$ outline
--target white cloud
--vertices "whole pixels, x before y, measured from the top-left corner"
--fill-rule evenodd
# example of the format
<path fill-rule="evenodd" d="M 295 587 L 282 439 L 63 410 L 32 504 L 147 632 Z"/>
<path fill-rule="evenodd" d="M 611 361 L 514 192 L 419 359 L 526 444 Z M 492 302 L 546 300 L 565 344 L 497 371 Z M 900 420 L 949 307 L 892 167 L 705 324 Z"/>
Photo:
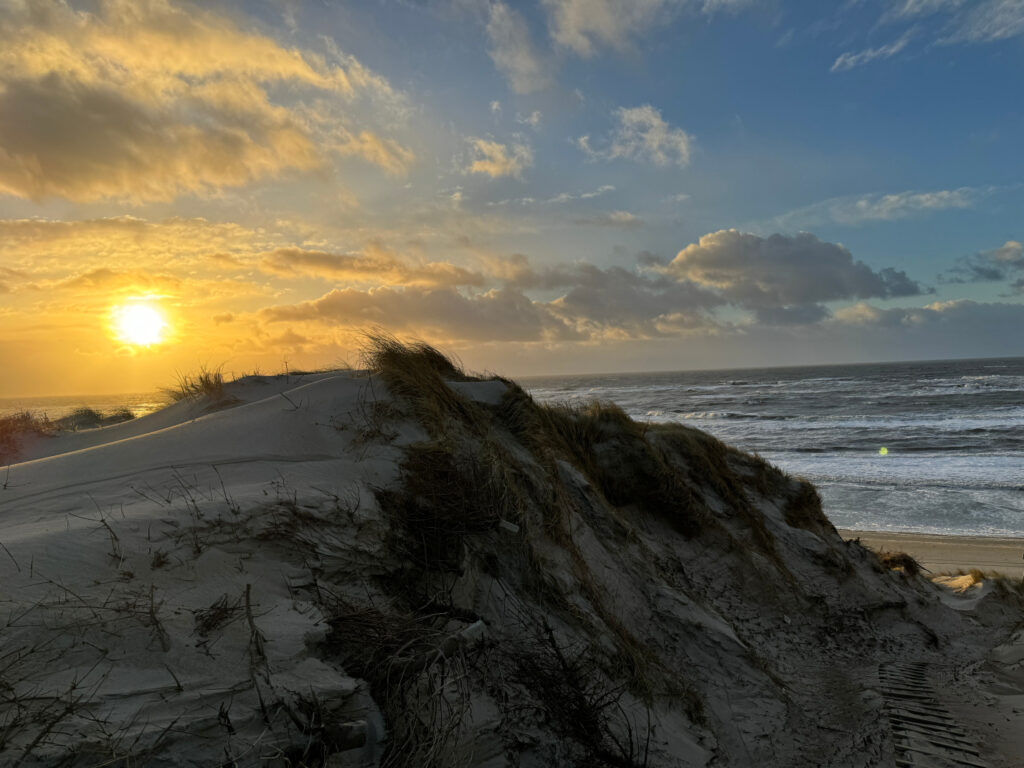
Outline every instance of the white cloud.
<path fill-rule="evenodd" d="M 1024 3 L 1020 0 L 987 0 L 970 8 L 958 16 L 953 23 L 953 31 L 941 40 L 942 44 L 960 42 L 977 43 L 990 42 L 1012 38 L 1024 34 Z"/>
<path fill-rule="evenodd" d="M 602 185 L 596 189 L 590 192 L 586 192 L 579 195 L 580 199 L 589 199 L 601 196 L 608 193 L 615 191 L 615 186 L 611 185 Z"/>
<path fill-rule="evenodd" d="M 486 29 L 490 44 L 489 53 L 497 68 L 506 78 L 514 93 L 525 94 L 541 90 L 549 85 L 550 79 L 547 65 L 540 59 L 531 42 L 528 27 L 524 18 L 517 12 L 502 2 L 496 2 L 491 5 L 489 18 Z"/>
<path fill-rule="evenodd" d="M 521 115 L 517 115 L 516 119 L 517 123 L 529 126 L 535 130 L 538 130 L 541 124 L 542 114 L 539 110 L 533 110 L 530 114 L 525 116 Z"/>
<path fill-rule="evenodd" d="M 1017 37 L 1024 34 L 1024 3 L 1019 0 L 903 0 L 885 11 L 881 18 L 883 24 L 944 15 L 946 20 L 940 24 L 940 37 L 936 40 L 940 44 L 967 43 L 987 43 Z"/>
<path fill-rule="evenodd" d="M 898 2 L 888 9 L 883 17 L 884 20 L 924 17 L 937 13 L 955 10 L 962 6 L 966 0 L 903 0 L 902 4 Z"/>
<path fill-rule="evenodd" d="M 886 45 L 876 48 L 868 48 L 855 53 L 849 52 L 844 52 L 836 59 L 831 68 L 831 72 L 847 71 L 854 68 L 877 60 L 890 58 L 905 49 L 913 35 L 913 30 L 909 30 L 898 39 Z"/>
<path fill-rule="evenodd" d="M 682 167 L 689 163 L 692 141 L 692 137 L 681 129 L 673 127 L 662 118 L 660 111 L 649 104 L 632 108 L 619 108 L 614 112 L 618 124 L 604 147 L 596 149 L 591 145 L 589 136 L 582 136 L 576 142 L 583 152 L 593 159 L 611 160 L 620 158 L 648 162 L 660 166 L 676 165 Z"/>
<path fill-rule="evenodd" d="M 549 15 L 549 32 L 557 44 L 585 57 L 593 56 L 600 47 L 609 47 L 621 52 L 630 49 L 634 39 L 647 31 L 675 10 L 687 4 L 682 0 L 542 0 Z"/>
<path fill-rule="evenodd" d="M 603 185 L 593 190 L 576 194 L 565 192 L 558 193 L 549 198 L 539 200 L 533 197 L 525 197 L 513 199 L 508 199 L 487 203 L 491 206 L 502 206 L 510 204 L 528 205 L 537 204 L 562 204 L 577 200 L 587 200 L 600 197 L 614 191 L 615 187 L 611 185 Z"/>
<path fill-rule="evenodd" d="M 635 228 L 643 226 L 645 222 L 639 217 L 634 214 L 627 211 L 616 210 L 616 211 L 605 212 L 589 218 L 579 218 L 574 221 L 578 224 L 591 224 L 624 228 Z"/>
<path fill-rule="evenodd" d="M 467 173 L 475 173 L 484 174 L 494 178 L 509 176 L 522 179 L 522 172 L 533 164 L 533 154 L 529 146 L 518 143 L 513 143 L 508 145 L 485 139 L 472 137 L 468 139 L 473 149 L 473 159 L 467 169 Z"/>
<path fill-rule="evenodd" d="M 994 188 L 963 187 L 955 189 L 924 192 L 906 191 L 901 193 L 848 196 L 833 198 L 786 213 L 773 220 L 773 225 L 786 229 L 801 228 L 827 223 L 850 225 L 879 221 L 892 221 L 943 210 L 971 208 L 982 198 L 993 192 Z"/>

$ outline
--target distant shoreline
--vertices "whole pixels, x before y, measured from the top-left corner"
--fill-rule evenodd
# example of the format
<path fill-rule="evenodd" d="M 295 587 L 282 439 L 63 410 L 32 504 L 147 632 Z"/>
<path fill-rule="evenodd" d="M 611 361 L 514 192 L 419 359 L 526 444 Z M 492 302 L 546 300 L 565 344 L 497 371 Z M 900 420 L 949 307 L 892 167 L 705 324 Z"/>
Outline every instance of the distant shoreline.
<path fill-rule="evenodd" d="M 858 539 L 868 547 L 877 550 L 902 551 L 911 555 L 933 574 L 970 570 L 976 568 L 985 572 L 994 571 L 1013 578 L 1024 578 L 1024 537 L 997 537 L 966 535 L 945 535 L 899 532 L 859 531 L 839 528 L 840 535 L 845 539 Z"/>

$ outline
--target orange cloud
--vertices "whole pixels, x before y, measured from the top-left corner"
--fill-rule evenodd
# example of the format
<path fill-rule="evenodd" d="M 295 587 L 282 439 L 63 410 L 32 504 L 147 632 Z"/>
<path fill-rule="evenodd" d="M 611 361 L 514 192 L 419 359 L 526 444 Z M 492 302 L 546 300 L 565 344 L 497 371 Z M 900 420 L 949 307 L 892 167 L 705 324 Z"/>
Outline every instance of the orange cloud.
<path fill-rule="evenodd" d="M 472 138 L 468 140 L 472 146 L 474 158 L 467 169 L 469 173 L 475 173 L 484 174 L 494 178 L 509 176 L 521 178 L 524 170 L 533 165 L 533 157 L 532 150 L 526 145 L 514 143 L 510 145 L 480 138 Z"/>
<path fill-rule="evenodd" d="M 300 276 L 312 276 L 327 279 L 342 279 L 379 284 L 434 286 L 481 286 L 484 282 L 484 276 L 447 262 L 434 262 L 418 265 L 406 263 L 382 248 L 372 246 L 357 254 L 338 254 L 322 251 L 290 247 L 279 248 L 263 256 L 260 265 L 260 270 L 285 277 Z"/>
<path fill-rule="evenodd" d="M 391 104 L 401 100 L 385 81 L 351 58 L 335 51 L 331 61 L 310 52 L 286 48 L 265 35 L 242 30 L 233 19 L 202 6 L 157 0 L 101 0 L 95 13 L 74 10 L 69 5 L 13 2 L 0 5 L 0 192 L 37 200 L 59 196 L 80 202 L 109 198 L 135 202 L 171 200 L 184 193 L 203 194 L 293 172 L 327 172 L 329 150 L 362 158 L 391 172 L 400 172 L 413 160 L 411 151 L 368 130 L 351 130 L 355 109 L 339 114 L 334 102 L 347 103 L 369 91 Z M 341 126 L 349 141 L 337 144 L 319 129 L 325 125 Z M 271 85 L 289 85 L 290 106 L 272 100 Z M 332 102 L 321 98 L 325 93 L 338 97 Z"/>

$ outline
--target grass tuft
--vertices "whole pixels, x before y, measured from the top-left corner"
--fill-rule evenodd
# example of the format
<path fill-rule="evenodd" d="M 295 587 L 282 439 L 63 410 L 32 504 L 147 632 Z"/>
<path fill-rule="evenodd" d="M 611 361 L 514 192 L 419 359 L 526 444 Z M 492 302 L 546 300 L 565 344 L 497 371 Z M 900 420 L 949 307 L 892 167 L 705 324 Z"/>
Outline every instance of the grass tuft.
<path fill-rule="evenodd" d="M 909 576 L 913 577 L 919 575 L 924 568 L 915 558 L 905 552 L 887 551 L 879 551 L 877 554 L 880 564 L 887 570 L 901 570 Z"/>
<path fill-rule="evenodd" d="M 427 343 L 418 341 L 405 343 L 390 335 L 382 333 L 366 334 L 362 355 L 362 360 L 371 373 L 378 375 L 386 383 L 391 394 L 409 403 L 417 416 L 432 435 L 441 435 L 453 419 L 465 423 L 480 424 L 482 415 L 477 406 L 447 385 L 446 381 L 469 381 L 476 380 L 464 372 L 460 365 Z"/>
<path fill-rule="evenodd" d="M 783 509 L 784 516 L 788 526 L 818 531 L 828 530 L 834 528 L 824 513 L 820 496 L 816 488 L 812 483 L 801 479 L 797 491 L 789 497 Z"/>
<path fill-rule="evenodd" d="M 12 463 L 20 451 L 23 439 L 27 437 L 49 435 L 55 431 L 55 425 L 44 416 L 40 417 L 30 412 L 26 411 L 0 418 L 0 464 Z"/>
<path fill-rule="evenodd" d="M 224 398 L 224 379 L 220 369 L 210 370 L 202 366 L 196 374 L 178 374 L 176 386 L 163 388 L 161 391 L 173 401 L 190 400 L 197 400 L 205 397 L 214 400 L 218 400 Z"/>

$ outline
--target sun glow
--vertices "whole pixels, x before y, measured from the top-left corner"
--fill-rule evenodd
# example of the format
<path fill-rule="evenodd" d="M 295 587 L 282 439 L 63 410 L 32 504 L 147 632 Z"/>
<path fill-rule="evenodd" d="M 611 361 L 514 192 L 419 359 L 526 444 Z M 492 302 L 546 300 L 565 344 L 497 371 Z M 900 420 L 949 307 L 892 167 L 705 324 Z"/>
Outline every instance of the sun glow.
<path fill-rule="evenodd" d="M 150 304 L 137 303 L 116 307 L 113 311 L 115 333 L 119 341 L 138 346 L 148 346 L 161 343 L 168 324 L 159 310 Z"/>

